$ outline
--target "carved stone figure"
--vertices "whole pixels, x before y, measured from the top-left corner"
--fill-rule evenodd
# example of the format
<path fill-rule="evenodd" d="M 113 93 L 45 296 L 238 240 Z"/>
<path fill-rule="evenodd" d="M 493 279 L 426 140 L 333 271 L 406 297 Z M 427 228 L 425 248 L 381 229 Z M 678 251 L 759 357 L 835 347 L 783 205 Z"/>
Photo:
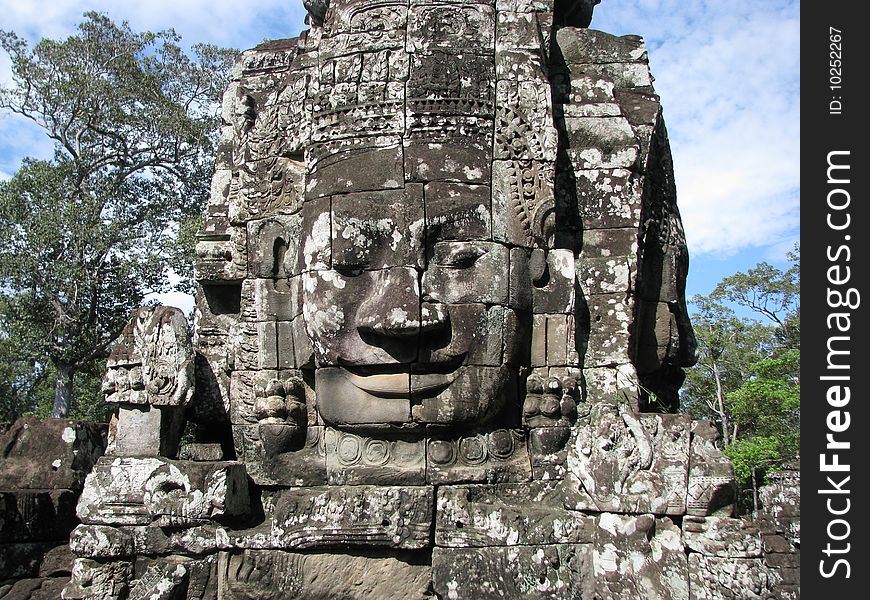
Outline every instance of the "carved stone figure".
<path fill-rule="evenodd" d="M 752 526 L 730 517 L 732 473 L 711 432 L 672 411 L 695 344 L 684 301 L 688 257 L 677 205 L 667 136 L 641 38 L 586 30 L 596 0 L 305 0 L 310 29 L 297 38 L 266 43 L 242 54 L 224 100 L 222 137 L 206 220 L 197 244 L 197 301 L 191 353 L 177 317 L 161 311 L 136 313 L 111 361 L 106 390 L 120 404 L 115 447 L 88 478 L 71 544 L 80 558 L 70 595 L 108 581 L 89 597 L 112 598 L 153 587 L 192 598 L 481 598 L 715 598 L 719 574 L 734 568 L 756 593 L 774 588 L 780 574 L 759 555 Z M 183 424 L 192 424 L 178 453 L 174 450 Z M 175 369 L 151 368 L 153 355 Z M 130 424 L 148 423 L 137 437 Z"/>

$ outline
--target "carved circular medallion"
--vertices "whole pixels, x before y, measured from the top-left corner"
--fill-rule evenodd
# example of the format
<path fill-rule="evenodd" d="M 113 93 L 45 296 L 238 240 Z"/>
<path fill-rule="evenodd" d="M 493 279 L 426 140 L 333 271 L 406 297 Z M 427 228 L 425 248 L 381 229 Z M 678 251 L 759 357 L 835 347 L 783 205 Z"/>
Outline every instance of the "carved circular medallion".
<path fill-rule="evenodd" d="M 512 455 L 514 450 L 514 442 L 512 434 L 509 430 L 501 429 L 492 432 L 489 436 L 489 450 L 496 458 L 507 459 Z"/>
<path fill-rule="evenodd" d="M 337 454 L 340 462 L 345 465 L 352 465 L 358 463 L 361 457 L 361 450 L 359 437 L 351 435 L 345 435 L 338 441 L 337 450 Z"/>
<path fill-rule="evenodd" d="M 366 463 L 373 465 L 382 465 L 387 463 L 391 456 L 390 449 L 387 443 L 382 440 L 370 439 L 365 442 L 363 453 Z"/>
<path fill-rule="evenodd" d="M 429 442 L 428 456 L 435 464 L 444 465 L 452 463 L 455 458 L 455 452 L 453 443 L 445 440 L 433 440 Z"/>
<path fill-rule="evenodd" d="M 475 436 L 461 439 L 459 443 L 459 453 L 464 462 L 474 465 L 481 464 L 487 460 L 487 451 L 486 444 L 482 436 Z"/>

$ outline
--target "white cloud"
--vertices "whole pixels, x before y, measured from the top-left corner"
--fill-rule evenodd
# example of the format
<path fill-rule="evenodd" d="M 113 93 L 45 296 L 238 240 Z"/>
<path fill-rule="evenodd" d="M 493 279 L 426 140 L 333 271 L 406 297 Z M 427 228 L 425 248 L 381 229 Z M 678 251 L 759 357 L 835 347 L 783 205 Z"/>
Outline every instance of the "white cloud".
<path fill-rule="evenodd" d="M 597 8 L 593 26 L 620 34 L 641 33 L 647 41 L 656 90 L 661 95 L 673 153 L 679 202 L 691 251 L 696 254 L 730 255 L 749 247 L 782 246 L 797 238 L 799 195 L 799 3 L 791 1 L 771 0 L 761 3 L 744 0 L 731 1 L 641 0 L 616 2 L 609 0 Z"/>
<path fill-rule="evenodd" d="M 4 16 L 2 28 L 15 31 L 31 40 L 36 40 L 42 37 L 62 37 L 73 33 L 75 25 L 81 21 L 83 12 L 92 10 L 106 13 L 115 21 L 128 20 L 133 28 L 139 30 L 158 30 L 173 28 L 189 42 L 206 41 L 225 46 L 244 48 L 257 44 L 267 37 L 294 37 L 300 30 L 304 11 L 301 1 L 285 0 L 261 0 L 248 4 L 227 0 L 146 0 L 120 3 L 115 0 L 57 0 L 46 2 L 0 0 L 0 10 Z"/>

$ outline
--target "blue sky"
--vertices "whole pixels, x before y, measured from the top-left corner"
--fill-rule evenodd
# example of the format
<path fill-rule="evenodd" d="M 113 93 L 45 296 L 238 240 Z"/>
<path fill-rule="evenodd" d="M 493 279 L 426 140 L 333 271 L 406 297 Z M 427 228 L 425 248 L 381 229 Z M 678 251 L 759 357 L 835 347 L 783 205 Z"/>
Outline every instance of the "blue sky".
<path fill-rule="evenodd" d="M 646 39 L 657 92 L 662 98 L 674 158 L 678 197 L 692 257 L 687 294 L 708 293 L 720 279 L 764 260 L 785 268 L 785 254 L 799 238 L 799 1 L 791 0 L 603 0 L 596 10 L 591 27 L 619 35 L 640 34 Z M 15 31 L 33 42 L 42 37 L 64 37 L 72 33 L 83 12 L 97 9 L 118 21 L 126 19 L 137 30 L 174 28 L 187 43 L 203 41 L 244 50 L 264 40 L 295 36 L 304 28 L 302 0 L 259 0 L 249 3 L 227 0 L 144 0 L 120 3 L 115 0 L 56 0 L 50 1 L 0 0 L 1 28 Z M 9 115 L 0 115 L 0 179 L 13 174 L 24 156 L 50 157 L 51 145 L 39 130 Z M 8 58 L 0 55 L 0 82 L 9 81 Z M 168 304 L 180 298 L 167 297 Z"/>

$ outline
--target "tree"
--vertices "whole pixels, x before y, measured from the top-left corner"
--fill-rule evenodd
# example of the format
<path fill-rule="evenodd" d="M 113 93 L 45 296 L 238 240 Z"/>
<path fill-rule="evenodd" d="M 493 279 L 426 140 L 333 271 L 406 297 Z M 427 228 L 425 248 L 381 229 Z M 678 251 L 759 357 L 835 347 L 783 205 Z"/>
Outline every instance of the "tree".
<path fill-rule="evenodd" d="M 800 344 L 799 328 L 800 282 L 800 249 L 797 245 L 787 256 L 792 265 L 787 270 L 782 271 L 765 262 L 761 262 L 746 273 L 738 273 L 726 278 L 718 284 L 711 296 L 714 300 L 730 302 L 751 310 L 777 327 L 777 337 L 780 345 L 786 348 L 798 348 Z"/>
<path fill-rule="evenodd" d="M 695 311 L 692 318 L 698 343 L 698 364 L 688 372 L 682 398 L 684 407 L 697 418 L 713 418 L 721 429 L 726 453 L 734 462 L 738 479 L 751 484 L 753 504 L 757 506 L 757 489 L 760 482 L 759 474 L 797 456 L 799 452 L 800 408 L 800 345 L 799 248 L 788 254 L 792 265 L 784 272 L 766 263 L 760 263 L 745 273 L 738 273 L 724 279 L 708 297 L 697 296 L 693 300 Z M 747 308 L 754 317 L 739 317 L 732 306 Z"/>
<path fill-rule="evenodd" d="M 770 349 L 771 327 L 746 319 L 739 318 L 732 309 L 710 298 L 697 296 L 692 300 L 696 311 L 691 318 L 698 345 L 697 353 L 698 360 L 694 368 L 689 370 L 683 389 L 683 403 L 694 416 L 700 418 L 712 416 L 720 426 L 725 447 L 729 446 L 732 438 L 739 436 L 739 422 L 732 422 L 726 396 L 738 389 L 750 376 L 753 364 Z"/>
<path fill-rule="evenodd" d="M 202 212 L 207 198 L 217 136 L 220 93 L 226 86 L 234 51 L 203 45 L 194 46 L 191 57 L 178 46 L 179 38 L 173 31 L 136 33 L 125 23 L 116 26 L 107 16 L 89 12 L 74 35 L 62 41 L 44 39 L 31 48 L 13 32 L 0 32 L 0 45 L 12 58 L 12 85 L 0 90 L 0 107 L 38 124 L 55 144 L 52 160 L 25 159 L 19 171 L 7 182 L 0 183 L 0 292 L 3 296 L 0 334 L 21 358 L 51 367 L 56 381 L 52 416 L 65 416 L 70 412 L 76 374 L 104 357 L 131 312 L 148 293 L 165 290 L 168 264 L 180 265 L 176 240 L 179 222 L 186 222 Z"/>

